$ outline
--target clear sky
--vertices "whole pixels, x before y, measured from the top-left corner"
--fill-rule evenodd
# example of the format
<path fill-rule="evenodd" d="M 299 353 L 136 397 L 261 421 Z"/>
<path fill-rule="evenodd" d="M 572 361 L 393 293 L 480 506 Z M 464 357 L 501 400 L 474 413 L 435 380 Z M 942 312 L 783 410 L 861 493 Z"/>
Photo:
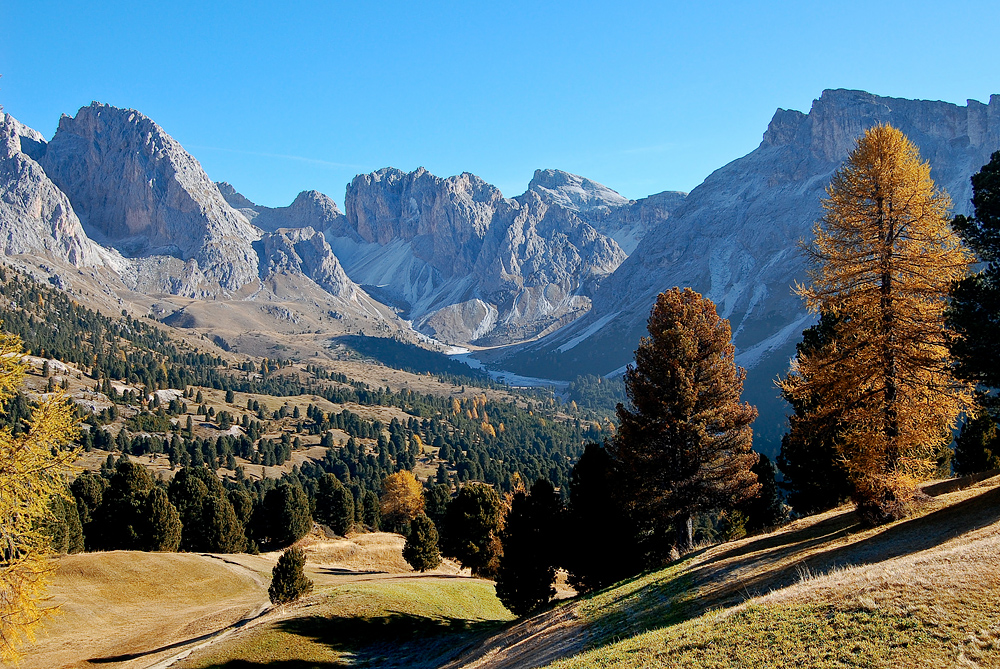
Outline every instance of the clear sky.
<path fill-rule="evenodd" d="M 511 196 L 522 193 L 536 168 L 558 168 L 590 177 L 634 199 L 663 190 L 691 190 L 715 169 L 755 149 L 776 107 L 807 110 L 824 88 L 857 88 L 882 95 L 963 102 L 1000 93 L 1000 2 L 851 2 L 542 2 L 406 2 L 102 1 L 1 0 L 0 13 L 0 103 L 17 118 L 51 137 L 60 117 L 96 100 L 145 112 L 193 153 L 214 180 L 228 181 L 255 202 L 272 206 L 287 205 L 301 189 L 318 189 L 342 204 L 345 186 L 354 175 L 390 165 L 408 171 L 422 165 L 439 176 L 473 171 Z"/>

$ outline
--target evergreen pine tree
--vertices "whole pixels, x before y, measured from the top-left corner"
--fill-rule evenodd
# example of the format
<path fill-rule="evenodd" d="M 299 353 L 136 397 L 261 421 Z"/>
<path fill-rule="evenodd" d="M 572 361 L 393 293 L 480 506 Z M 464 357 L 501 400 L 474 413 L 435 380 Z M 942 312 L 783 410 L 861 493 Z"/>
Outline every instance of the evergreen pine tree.
<path fill-rule="evenodd" d="M 507 609 L 518 615 L 525 615 L 547 603 L 555 593 L 556 536 L 560 526 L 562 507 L 551 483 L 541 478 L 532 487 L 530 493 L 519 491 L 513 494 L 501 534 L 502 553 L 496 579 L 497 596 Z"/>
<path fill-rule="evenodd" d="M 423 493 L 425 502 L 424 507 L 426 515 L 432 520 L 436 527 L 443 527 L 445 516 L 447 512 L 447 507 L 451 500 L 450 486 L 442 484 L 437 484 L 424 489 Z"/>
<path fill-rule="evenodd" d="M 832 508 L 846 501 L 851 495 L 851 485 L 837 449 L 837 441 L 847 429 L 838 417 L 824 410 L 825 406 L 837 400 L 822 396 L 820 387 L 808 392 L 798 388 L 803 379 L 792 372 L 782 382 L 782 395 L 792 407 L 794 413 L 788 418 L 789 430 L 783 437 L 777 463 L 784 477 L 779 486 L 788 493 L 788 501 L 796 512 L 806 515 Z M 803 340 L 796 345 L 796 360 L 829 356 L 835 345 L 834 339 L 836 318 L 829 313 L 823 313 L 817 324 L 803 331 Z"/>
<path fill-rule="evenodd" d="M 182 534 L 182 528 L 179 514 L 170 502 L 166 492 L 159 487 L 154 487 L 150 491 L 143 503 L 143 512 L 147 522 L 147 527 L 143 550 L 169 552 L 178 551 Z"/>
<path fill-rule="evenodd" d="M 963 476 L 1000 468 L 1000 431 L 995 420 L 990 413 L 984 411 L 978 416 L 969 417 L 963 425 L 959 435 L 956 439 L 953 460 L 953 465 L 956 475 Z"/>
<path fill-rule="evenodd" d="M 502 550 L 499 536 L 503 518 L 503 503 L 498 494 L 492 487 L 481 483 L 472 483 L 463 487 L 448 505 L 445 521 L 445 555 L 457 559 L 463 567 L 469 568 L 474 575 L 489 578 L 495 576 Z"/>
<path fill-rule="evenodd" d="M 313 582 L 304 575 L 304 568 L 306 557 L 304 551 L 298 547 L 291 547 L 283 552 L 272 571 L 272 581 L 268 591 L 270 600 L 274 605 L 284 605 L 295 601 L 313 590 Z"/>
<path fill-rule="evenodd" d="M 714 303 L 691 290 L 675 288 L 659 295 L 648 320 L 649 337 L 644 337 L 625 375 L 626 392 L 631 407 L 617 406 L 620 429 L 610 445 L 635 516 L 651 538 L 651 552 L 666 555 L 666 548 L 671 544 L 683 553 L 692 545 L 692 520 L 694 513 L 715 509 L 728 510 L 757 493 L 758 486 L 751 469 L 758 459 L 751 449 L 752 432 L 751 425 L 757 414 L 755 407 L 739 402 L 746 371 L 736 367 L 729 323 L 717 315 Z M 668 536 L 668 528 L 673 527 L 673 541 Z"/>
<path fill-rule="evenodd" d="M 262 503 L 255 512 L 253 524 L 255 529 L 255 537 L 262 548 L 273 550 L 290 546 L 308 533 L 312 526 L 312 518 L 310 513 L 308 499 L 300 486 L 288 483 L 282 483 L 275 488 L 267 492 Z"/>
<path fill-rule="evenodd" d="M 788 515 L 788 509 L 781 497 L 776 480 L 776 467 L 766 455 L 759 453 L 759 461 L 751 468 L 761 487 L 757 496 L 748 499 L 737 509 L 746 519 L 744 528 L 747 534 L 755 534 L 780 525 L 787 521 Z"/>
<path fill-rule="evenodd" d="M 569 583 L 581 593 L 602 588 L 641 571 L 643 566 L 635 529 L 626 511 L 625 501 L 615 493 L 621 489 L 614 462 L 604 447 L 596 444 L 588 444 L 572 471 L 569 487 L 570 495 L 570 506 L 560 562 L 569 571 Z"/>
<path fill-rule="evenodd" d="M 438 543 L 438 535 L 435 525 L 431 519 L 423 513 L 411 520 L 409 533 L 403 549 L 403 557 L 409 565 L 418 571 L 423 572 L 437 567 L 441 563 L 441 558 Z"/>
<path fill-rule="evenodd" d="M 379 531 L 381 522 L 380 501 L 374 490 L 367 490 L 364 496 L 364 524 L 373 531 Z"/>
<path fill-rule="evenodd" d="M 326 524 L 335 533 L 344 537 L 352 528 L 355 518 L 355 512 L 353 495 L 340 481 L 334 474 L 326 473 L 317 482 L 315 519 L 319 522 Z"/>

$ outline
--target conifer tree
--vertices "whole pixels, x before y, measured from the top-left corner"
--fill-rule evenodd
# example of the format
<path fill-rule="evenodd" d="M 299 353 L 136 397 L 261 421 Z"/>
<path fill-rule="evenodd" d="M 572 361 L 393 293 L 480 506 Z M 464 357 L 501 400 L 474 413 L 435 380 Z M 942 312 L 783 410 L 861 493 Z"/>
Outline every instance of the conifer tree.
<path fill-rule="evenodd" d="M 641 571 L 643 566 L 635 528 L 625 509 L 627 501 L 617 494 L 622 488 L 615 464 L 604 447 L 590 443 L 572 470 L 570 484 L 570 509 L 562 556 L 559 561 L 569 571 L 569 583 L 581 593 L 602 588 Z"/>
<path fill-rule="evenodd" d="M 844 430 L 840 417 L 824 410 L 836 398 L 825 398 L 820 394 L 821 388 L 799 389 L 804 380 L 799 374 L 791 373 L 783 381 L 782 395 L 793 409 L 793 414 L 788 418 L 789 430 L 782 438 L 777 464 L 784 476 L 780 485 L 788 494 L 788 502 L 796 512 L 806 515 L 832 508 L 850 499 L 851 485 L 837 449 L 837 441 Z M 836 319 L 830 313 L 822 313 L 818 323 L 803 331 L 803 340 L 796 345 L 797 359 L 808 357 L 819 359 L 833 351 Z"/>
<path fill-rule="evenodd" d="M 425 503 L 424 507 L 426 515 L 433 521 L 436 527 L 442 527 L 444 523 L 444 519 L 447 511 L 447 507 L 451 500 L 450 486 L 442 484 L 438 484 L 425 488 L 423 492 Z"/>
<path fill-rule="evenodd" d="M 411 520 L 409 533 L 403 549 L 403 557 L 410 566 L 416 570 L 422 572 L 435 568 L 440 564 L 441 558 L 438 543 L 438 535 L 435 525 L 431 519 L 423 513 Z"/>
<path fill-rule="evenodd" d="M 145 538 L 143 550 L 169 552 L 178 551 L 182 534 L 182 527 L 179 515 L 177 511 L 170 502 L 166 492 L 159 487 L 154 487 L 150 491 L 143 503 L 143 512 L 147 521 Z"/>
<path fill-rule="evenodd" d="M 316 504 L 316 520 L 329 526 L 334 533 L 345 537 L 354 524 L 355 512 L 353 495 L 340 481 L 335 475 L 328 473 L 322 476 L 317 483 Z"/>
<path fill-rule="evenodd" d="M 473 483 L 463 487 L 448 505 L 445 521 L 445 554 L 458 560 L 462 566 L 470 569 L 474 575 L 489 578 L 495 576 L 502 550 L 499 537 L 504 513 L 503 503 L 497 492 L 490 486 L 480 483 Z"/>
<path fill-rule="evenodd" d="M 300 486 L 289 483 L 282 483 L 275 488 L 267 492 L 262 502 L 255 511 L 253 523 L 255 530 L 255 537 L 261 546 L 270 550 L 287 547 L 299 540 L 308 533 L 312 526 L 312 519 L 308 499 Z"/>
<path fill-rule="evenodd" d="M 744 528 L 747 534 L 755 534 L 778 526 L 786 522 L 788 518 L 788 507 L 781 498 L 776 480 L 776 468 L 772 461 L 765 454 L 759 454 L 759 462 L 752 467 L 752 471 L 756 476 L 761 489 L 756 496 L 748 499 L 737 510 L 745 517 L 746 521 Z"/>
<path fill-rule="evenodd" d="M 85 549 L 90 550 L 95 550 L 94 539 L 97 533 L 91 526 L 94 516 L 101 503 L 104 492 L 108 485 L 108 480 L 102 476 L 95 475 L 85 469 L 73 482 L 70 487 L 76 500 L 84 537 Z"/>
<path fill-rule="evenodd" d="M 268 591 L 270 601 L 277 606 L 293 602 L 313 590 L 313 582 L 304 575 L 304 568 L 306 557 L 304 551 L 297 546 L 293 546 L 282 553 L 272 571 L 272 581 Z"/>
<path fill-rule="evenodd" d="M 967 418 L 955 442 L 953 465 L 956 475 L 963 476 L 1000 468 L 1000 430 L 990 412 L 981 409 L 979 415 Z"/>
<path fill-rule="evenodd" d="M 996 428 L 1000 419 L 1000 399 L 996 392 L 1000 387 L 1000 356 L 997 352 L 997 343 L 1000 339 L 1000 151 L 993 153 L 990 161 L 972 179 L 974 217 L 956 216 L 952 223 L 953 227 L 975 254 L 981 265 L 980 271 L 957 282 L 952 289 L 952 300 L 947 312 L 947 324 L 951 332 L 949 346 L 956 363 L 956 375 L 977 386 L 976 406 L 956 442 L 955 461 L 956 472 L 963 474 L 995 468 L 1000 453 L 1000 431 Z"/>
<path fill-rule="evenodd" d="M 502 554 L 500 558 L 496 581 L 497 596 L 507 609 L 518 615 L 525 615 L 547 603 L 555 593 L 554 582 L 557 563 L 556 551 L 562 511 L 561 503 L 549 481 L 540 478 L 532 487 L 529 494 L 520 490 L 513 495 L 501 534 Z"/>
<path fill-rule="evenodd" d="M 408 523 L 424 510 L 424 500 L 422 487 L 411 471 L 405 470 L 394 473 L 383 480 L 383 490 L 381 500 L 381 519 L 383 527 L 389 531 L 398 532 L 406 532 Z"/>
<path fill-rule="evenodd" d="M 758 486 L 751 468 L 758 460 L 751 448 L 752 434 L 751 424 L 758 414 L 753 406 L 739 402 L 746 371 L 736 367 L 729 323 L 717 315 L 714 303 L 688 288 L 674 288 L 659 295 L 648 320 L 649 337 L 644 337 L 624 377 L 630 406 L 617 405 L 620 428 L 609 448 L 622 471 L 622 479 L 635 516 L 653 538 L 652 552 L 663 554 L 669 543 L 682 552 L 690 549 L 692 541 L 692 517 L 697 512 L 715 509 L 726 510 L 757 494 Z M 668 524 L 673 527 L 673 542 L 667 536 Z"/>
<path fill-rule="evenodd" d="M 49 540 L 39 526 L 51 512 L 50 501 L 64 490 L 63 474 L 77 453 L 63 448 L 76 436 L 77 428 L 72 409 L 59 395 L 42 402 L 32 409 L 25 430 L 16 431 L 9 425 L 0 428 L 0 543 L 3 547 L 0 557 L 0 662 L 19 659 L 21 644 L 32 637 L 41 617 L 40 602 L 51 571 L 46 556 L 50 549 Z M 17 337 L 0 332 L 0 406 L 15 395 L 25 377 L 25 367 L 21 360 L 21 342 Z"/>
<path fill-rule="evenodd" d="M 951 201 L 935 189 L 927 162 L 921 162 L 916 147 L 897 129 L 882 124 L 866 131 L 828 188 L 824 217 L 814 226 L 815 241 L 806 249 L 812 262 L 809 286 L 798 288 L 813 313 L 829 313 L 835 318 L 833 344 L 823 355 L 800 355 L 782 387 L 788 396 L 805 400 L 811 396 L 824 399 L 814 410 L 816 420 L 836 423 L 842 429 L 835 445 L 845 466 L 859 514 L 868 523 L 881 523 L 903 515 L 919 481 L 933 472 L 940 449 L 949 442 L 956 418 L 968 400 L 967 388 L 953 378 L 944 327 L 944 310 L 951 283 L 964 277 L 970 259 L 945 219 Z"/>
<path fill-rule="evenodd" d="M 364 496 L 364 514 L 363 523 L 373 531 L 379 531 L 381 523 L 381 511 L 379 498 L 373 490 L 367 490 Z"/>

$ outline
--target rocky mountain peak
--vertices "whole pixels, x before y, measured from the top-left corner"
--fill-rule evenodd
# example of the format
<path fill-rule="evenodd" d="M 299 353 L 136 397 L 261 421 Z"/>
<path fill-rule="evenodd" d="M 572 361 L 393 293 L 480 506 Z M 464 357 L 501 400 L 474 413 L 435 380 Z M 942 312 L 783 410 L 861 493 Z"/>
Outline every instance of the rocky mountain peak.
<path fill-rule="evenodd" d="M 257 257 L 251 245 L 260 235 L 244 216 L 232 208 L 196 161 L 180 144 L 149 118 L 140 112 L 95 102 L 80 109 L 75 117 L 63 116 L 53 139 L 47 145 L 40 162 L 48 175 L 70 199 L 74 208 L 90 235 L 132 257 L 171 256 L 197 265 L 195 274 L 204 278 L 206 285 L 180 287 L 181 292 L 197 291 L 207 294 L 215 290 L 233 291 L 257 279 Z M 166 282 L 176 291 L 176 282 Z"/>
<path fill-rule="evenodd" d="M 6 255 L 28 254 L 53 257 L 78 267 L 103 265 L 110 255 L 103 253 L 87 236 L 67 197 L 48 177 L 39 164 L 21 149 L 26 139 L 33 146 L 44 146 L 44 138 L 8 114 L 0 114 L 0 250 Z"/>
<path fill-rule="evenodd" d="M 610 188 L 581 176 L 554 169 L 538 169 L 529 183 L 528 191 L 537 193 L 549 206 L 555 204 L 575 211 L 586 212 L 598 208 L 608 209 L 629 204 L 629 200 Z"/>

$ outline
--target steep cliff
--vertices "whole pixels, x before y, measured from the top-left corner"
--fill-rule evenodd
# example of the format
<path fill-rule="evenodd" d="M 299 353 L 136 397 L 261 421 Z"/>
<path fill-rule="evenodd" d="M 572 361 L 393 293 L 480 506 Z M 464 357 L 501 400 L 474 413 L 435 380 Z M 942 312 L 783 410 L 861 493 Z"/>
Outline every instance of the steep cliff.
<path fill-rule="evenodd" d="M 73 117 L 63 116 L 56 133 L 39 159 L 47 175 L 68 197 L 85 228 L 92 238 L 133 258 L 171 256 L 181 263 L 154 263 L 159 268 L 184 267 L 183 277 L 172 274 L 145 278 L 147 284 L 161 283 L 163 289 L 182 294 L 210 296 L 230 293 L 258 279 L 257 256 L 251 245 L 261 236 L 255 227 L 225 201 L 217 188 L 190 154 L 148 117 L 136 111 L 94 103 Z"/>
<path fill-rule="evenodd" d="M 22 145 L 27 144 L 31 148 L 44 147 L 44 140 L 40 134 L 21 124 L 8 114 L 0 114 L 0 243 L 4 255 L 27 254 L 37 256 L 46 256 L 65 261 L 77 267 L 104 265 L 113 261 L 112 254 L 105 253 L 88 238 L 66 195 L 49 179 L 39 164 L 22 150 Z"/>

